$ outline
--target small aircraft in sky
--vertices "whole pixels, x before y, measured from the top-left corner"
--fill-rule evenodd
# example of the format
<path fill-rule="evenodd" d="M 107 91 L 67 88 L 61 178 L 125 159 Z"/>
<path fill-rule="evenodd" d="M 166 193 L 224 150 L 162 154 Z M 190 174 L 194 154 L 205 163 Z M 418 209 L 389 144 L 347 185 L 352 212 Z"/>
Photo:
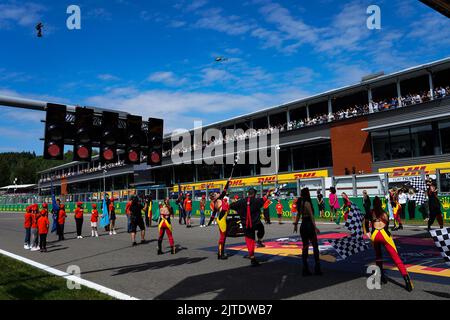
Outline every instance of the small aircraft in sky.
<path fill-rule="evenodd" d="M 219 62 L 217 63 L 222 62 L 223 62 L 228 60 L 229 59 L 221 56 L 215 58 L 215 62 Z"/>

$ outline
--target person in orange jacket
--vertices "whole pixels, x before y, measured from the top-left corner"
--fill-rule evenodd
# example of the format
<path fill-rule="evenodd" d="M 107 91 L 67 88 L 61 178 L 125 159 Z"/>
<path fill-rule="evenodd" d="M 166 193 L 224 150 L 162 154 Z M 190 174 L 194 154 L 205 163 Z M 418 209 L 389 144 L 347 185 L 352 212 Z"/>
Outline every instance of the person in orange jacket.
<path fill-rule="evenodd" d="M 291 215 L 295 223 L 296 218 L 298 214 L 297 201 L 299 200 L 296 198 L 295 197 L 292 203 L 291 210 Z"/>
<path fill-rule="evenodd" d="M 31 206 L 27 206 L 26 209 L 26 211 L 24 215 L 24 222 L 25 234 L 24 249 L 28 250 L 31 249 L 31 229 L 32 221 Z"/>
<path fill-rule="evenodd" d="M 84 218 L 84 212 L 83 203 L 81 202 L 77 202 L 77 207 L 74 212 L 75 216 L 76 228 L 77 235 L 77 239 L 82 239 L 82 229 Z"/>
<path fill-rule="evenodd" d="M 31 251 L 38 251 L 39 249 L 39 241 L 38 226 L 37 224 L 39 216 L 39 207 L 36 203 L 31 206 L 31 211 L 32 221 L 31 228 L 32 242 L 31 240 L 32 246 Z"/>
<path fill-rule="evenodd" d="M 263 206 L 263 211 L 264 219 L 266 224 L 271 224 L 270 215 L 270 208 L 269 208 L 272 203 L 273 202 L 269 199 L 266 199 Z"/>
<path fill-rule="evenodd" d="M 98 238 L 98 231 L 97 227 L 99 215 L 97 208 L 97 206 L 94 202 L 92 205 L 92 210 L 91 217 L 90 222 L 91 220 L 91 227 L 92 231 L 91 232 L 91 236 L 94 237 L 94 236 Z"/>
<path fill-rule="evenodd" d="M 278 200 L 276 207 L 276 210 L 280 226 L 282 223 L 282 217 L 283 211 L 283 207 L 281 203 L 281 200 Z"/>
<path fill-rule="evenodd" d="M 126 204 L 125 211 L 127 218 L 127 232 L 130 233 L 131 233 L 131 210 L 130 210 L 132 202 L 130 199 Z"/>
<path fill-rule="evenodd" d="M 64 236 L 64 232 L 65 218 L 67 217 L 65 209 L 65 206 L 62 202 L 60 205 L 60 209 L 58 213 L 58 222 L 57 227 L 58 241 L 60 241 L 65 240 Z"/>
<path fill-rule="evenodd" d="M 37 224 L 38 224 L 39 240 L 40 252 L 47 252 L 47 246 L 46 248 L 47 242 L 47 237 L 49 229 L 49 225 L 48 212 L 44 210 L 42 210 L 39 218 Z"/>

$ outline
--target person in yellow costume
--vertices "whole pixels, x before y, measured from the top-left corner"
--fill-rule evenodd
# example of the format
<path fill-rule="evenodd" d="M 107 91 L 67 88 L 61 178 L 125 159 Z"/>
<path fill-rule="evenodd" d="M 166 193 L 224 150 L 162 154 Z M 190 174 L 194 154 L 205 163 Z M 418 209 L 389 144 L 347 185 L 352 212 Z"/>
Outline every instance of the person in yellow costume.
<path fill-rule="evenodd" d="M 228 259 L 224 252 L 225 242 L 227 234 L 227 222 L 226 222 L 228 214 L 229 208 L 229 203 L 223 199 L 226 195 L 230 182 L 231 177 L 227 182 L 221 194 L 215 192 L 210 195 L 210 201 L 211 199 L 210 207 L 212 211 L 212 216 L 217 217 L 217 223 L 219 228 L 220 236 L 218 246 L 218 259 L 223 260 Z"/>
<path fill-rule="evenodd" d="M 160 216 L 158 226 L 159 233 L 158 244 L 158 255 L 163 254 L 162 247 L 162 243 L 165 233 L 167 233 L 169 239 L 169 243 L 171 248 L 171 254 L 176 254 L 176 249 L 174 245 L 173 232 L 171 221 L 171 209 L 169 206 L 168 201 L 166 201 L 160 205 Z"/>

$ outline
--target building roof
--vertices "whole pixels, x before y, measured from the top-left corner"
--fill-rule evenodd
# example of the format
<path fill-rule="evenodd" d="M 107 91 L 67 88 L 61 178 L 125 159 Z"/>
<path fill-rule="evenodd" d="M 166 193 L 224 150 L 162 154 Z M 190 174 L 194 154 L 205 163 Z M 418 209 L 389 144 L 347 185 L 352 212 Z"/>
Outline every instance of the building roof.
<path fill-rule="evenodd" d="M 375 87 L 390 83 L 394 80 L 399 79 L 401 80 L 410 78 L 410 76 L 421 71 L 426 71 L 439 66 L 447 64 L 450 66 L 450 56 L 445 58 L 424 64 L 408 68 L 395 72 L 377 77 L 376 78 L 335 89 L 330 90 L 317 94 L 271 107 L 261 109 L 261 110 L 245 114 L 209 124 L 203 126 L 204 129 L 209 128 L 218 127 L 236 122 L 241 120 L 244 121 L 260 116 L 278 111 L 282 111 L 294 105 L 306 105 L 310 103 L 315 103 L 330 97 L 341 96 L 355 92 L 363 88 Z M 171 133 L 165 135 L 165 138 L 170 137 Z"/>
<path fill-rule="evenodd" d="M 21 185 L 12 185 L 1 187 L 0 186 L 0 190 L 16 189 L 17 190 L 22 189 L 26 189 L 35 188 L 38 186 L 35 184 L 25 184 Z"/>

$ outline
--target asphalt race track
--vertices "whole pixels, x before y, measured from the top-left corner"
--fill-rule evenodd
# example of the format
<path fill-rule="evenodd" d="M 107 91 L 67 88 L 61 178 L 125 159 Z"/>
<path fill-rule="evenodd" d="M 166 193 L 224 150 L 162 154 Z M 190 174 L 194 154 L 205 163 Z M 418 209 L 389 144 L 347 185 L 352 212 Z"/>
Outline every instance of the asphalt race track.
<path fill-rule="evenodd" d="M 423 227 L 409 227 L 395 233 L 395 241 L 414 282 L 415 290 L 410 294 L 403 288 L 403 280 L 395 267 L 387 271 L 390 281 L 379 290 L 367 288 L 367 265 L 374 263 L 375 258 L 372 248 L 342 262 L 328 244 L 328 240 L 345 236 L 345 227 L 332 224 L 320 224 L 320 244 L 323 276 L 302 277 L 298 235 L 292 235 L 292 227 L 290 223 L 266 225 L 266 248 L 256 249 L 262 265 L 253 269 L 245 257 L 246 251 L 243 238 L 227 238 L 226 248 L 230 257 L 225 261 L 218 261 L 216 253 L 218 237 L 217 225 L 202 229 L 198 225 L 198 220 L 194 219 L 194 227 L 189 229 L 174 222 L 174 238 L 179 251 L 175 256 L 169 253 L 167 237 L 164 242 L 164 250 L 168 253 L 157 256 L 157 229 L 154 225 L 146 234 L 147 243 L 133 247 L 126 231 L 126 218 L 120 215 L 117 220 L 118 234 L 113 237 L 101 229 L 99 239 L 90 237 L 89 217 L 85 216 L 83 232 L 85 239 L 76 239 L 74 218 L 70 214 L 65 227 L 66 241 L 56 242 L 56 234 L 49 235 L 48 253 L 32 252 L 23 249 L 23 214 L 1 213 L 0 218 L 0 248 L 63 271 L 73 264 L 79 266 L 82 272 L 81 277 L 107 287 L 141 299 L 344 299 L 450 299 L 450 268 L 444 264 L 437 249 Z M 390 266 L 391 260 L 386 256 L 386 267 Z"/>

